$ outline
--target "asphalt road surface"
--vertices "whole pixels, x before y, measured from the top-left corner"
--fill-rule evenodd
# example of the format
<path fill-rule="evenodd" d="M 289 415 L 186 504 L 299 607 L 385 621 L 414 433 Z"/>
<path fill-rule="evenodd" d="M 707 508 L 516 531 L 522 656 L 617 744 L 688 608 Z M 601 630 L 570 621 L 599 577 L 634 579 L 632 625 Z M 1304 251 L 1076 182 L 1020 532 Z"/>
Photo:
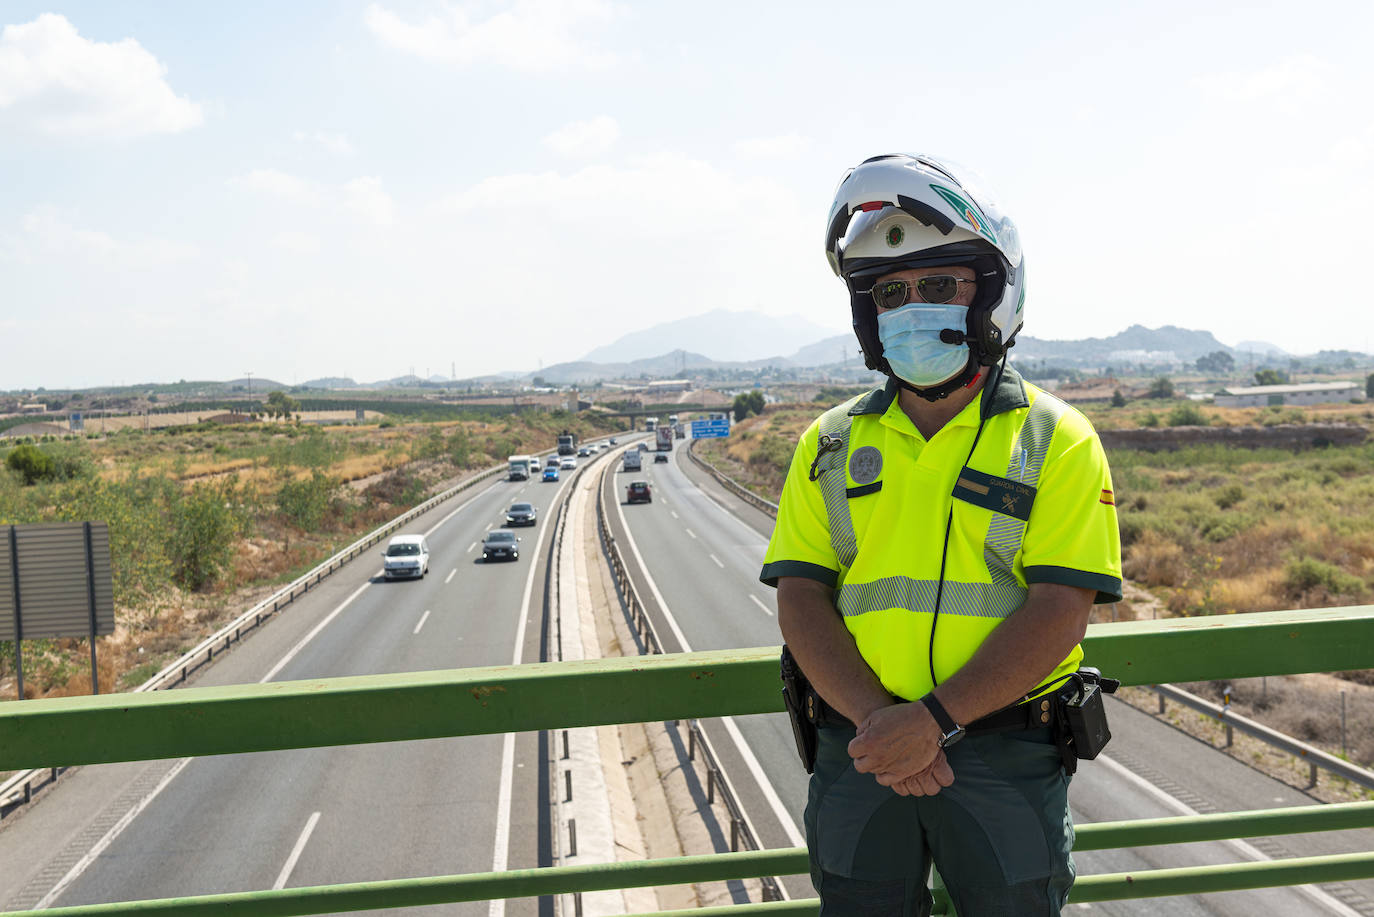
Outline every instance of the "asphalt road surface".
<path fill-rule="evenodd" d="M 510 741 L 500 735 L 83 767 L 0 830 L 0 901 L 8 908 L 67 905 L 473 872 L 546 865 L 548 814 L 542 735 L 527 734 Z M 405 529 L 427 533 L 432 552 L 429 575 L 420 580 L 385 582 L 380 576 L 380 556 L 360 557 L 202 673 L 196 684 L 204 686 L 508 664 L 540 660 L 544 605 L 544 559 L 555 506 L 569 480 L 558 483 L 497 481 L 463 493 Z M 521 553 L 518 561 L 485 564 L 479 544 L 487 529 L 504 526 L 504 510 L 516 500 L 529 500 L 540 509 L 539 525 L 520 529 Z M 473 903 L 415 910 L 425 914 L 535 914 L 540 908 L 532 898 L 504 904 Z"/>

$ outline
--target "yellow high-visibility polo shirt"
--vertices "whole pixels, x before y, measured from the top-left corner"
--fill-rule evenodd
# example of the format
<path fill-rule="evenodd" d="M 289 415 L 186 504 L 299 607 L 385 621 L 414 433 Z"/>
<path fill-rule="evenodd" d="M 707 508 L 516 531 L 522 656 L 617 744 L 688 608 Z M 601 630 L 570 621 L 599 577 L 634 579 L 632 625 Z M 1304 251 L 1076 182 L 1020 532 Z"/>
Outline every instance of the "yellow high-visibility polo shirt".
<path fill-rule="evenodd" d="M 933 647 L 936 683 L 942 682 L 963 666 L 992 631 L 1023 604 L 1029 583 L 1056 583 L 1096 590 L 1099 604 L 1121 599 L 1120 542 L 1110 474 L 1103 449 L 1089 422 L 1080 413 L 1006 368 L 995 387 L 989 386 L 927 442 L 899 406 L 895 382 L 830 410 L 803 433 L 789 469 L 760 580 L 775 587 L 779 577 L 802 576 L 833 586 L 835 604 L 864 659 L 892 695 L 913 701 L 932 690 L 929 657 L 937 592 L 941 594 Z M 1083 653 L 1077 645 L 1042 685 L 1077 669 Z M 941 560 L 947 522 L 950 530 L 941 590 Z M 971 456 L 982 410 L 987 418 Z"/>

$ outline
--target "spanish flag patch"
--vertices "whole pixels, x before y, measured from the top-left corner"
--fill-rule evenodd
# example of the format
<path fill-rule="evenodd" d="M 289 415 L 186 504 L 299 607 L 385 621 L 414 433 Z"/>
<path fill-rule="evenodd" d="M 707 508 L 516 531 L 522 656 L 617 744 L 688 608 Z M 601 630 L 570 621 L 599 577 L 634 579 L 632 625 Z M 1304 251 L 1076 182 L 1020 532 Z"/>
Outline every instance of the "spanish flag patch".
<path fill-rule="evenodd" d="M 1110 506 L 1115 506 L 1113 491 L 1106 489 L 1102 489 L 1101 492 L 1100 502 Z"/>

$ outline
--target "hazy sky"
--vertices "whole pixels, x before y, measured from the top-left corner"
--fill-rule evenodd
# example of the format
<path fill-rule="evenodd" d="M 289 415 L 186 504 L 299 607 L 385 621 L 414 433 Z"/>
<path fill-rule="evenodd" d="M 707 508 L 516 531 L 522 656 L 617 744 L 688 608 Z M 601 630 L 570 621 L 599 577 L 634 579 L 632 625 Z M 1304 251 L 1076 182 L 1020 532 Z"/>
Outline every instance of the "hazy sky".
<path fill-rule="evenodd" d="M 2 1 L 0 27 L 0 389 L 259 376 L 290 382 L 343 373 L 365 381 L 414 371 L 465 376 L 572 360 L 626 332 L 720 307 L 804 318 L 841 333 L 850 327 L 845 294 L 823 260 L 823 221 L 843 170 L 876 153 L 910 150 L 945 156 L 979 169 L 1019 227 L 1028 259 L 1027 333 L 1044 339 L 1110 335 L 1134 323 L 1204 328 L 1228 343 L 1265 339 L 1293 352 L 1371 347 L 1369 215 L 1374 211 L 1374 4 L 1353 2 L 1103 4 L 1099 3 L 617 3 L 595 0 L 159 3 Z"/>

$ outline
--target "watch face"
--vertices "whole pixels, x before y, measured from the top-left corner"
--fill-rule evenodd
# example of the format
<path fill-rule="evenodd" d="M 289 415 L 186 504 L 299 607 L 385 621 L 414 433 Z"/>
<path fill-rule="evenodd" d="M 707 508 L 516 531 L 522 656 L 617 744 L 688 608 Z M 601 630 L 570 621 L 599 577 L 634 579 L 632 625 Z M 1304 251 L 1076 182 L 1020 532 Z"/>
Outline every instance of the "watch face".
<path fill-rule="evenodd" d="M 964 726 L 957 726 L 956 728 L 941 736 L 938 743 L 941 748 L 947 747 L 959 741 L 965 736 L 966 732 Z"/>

